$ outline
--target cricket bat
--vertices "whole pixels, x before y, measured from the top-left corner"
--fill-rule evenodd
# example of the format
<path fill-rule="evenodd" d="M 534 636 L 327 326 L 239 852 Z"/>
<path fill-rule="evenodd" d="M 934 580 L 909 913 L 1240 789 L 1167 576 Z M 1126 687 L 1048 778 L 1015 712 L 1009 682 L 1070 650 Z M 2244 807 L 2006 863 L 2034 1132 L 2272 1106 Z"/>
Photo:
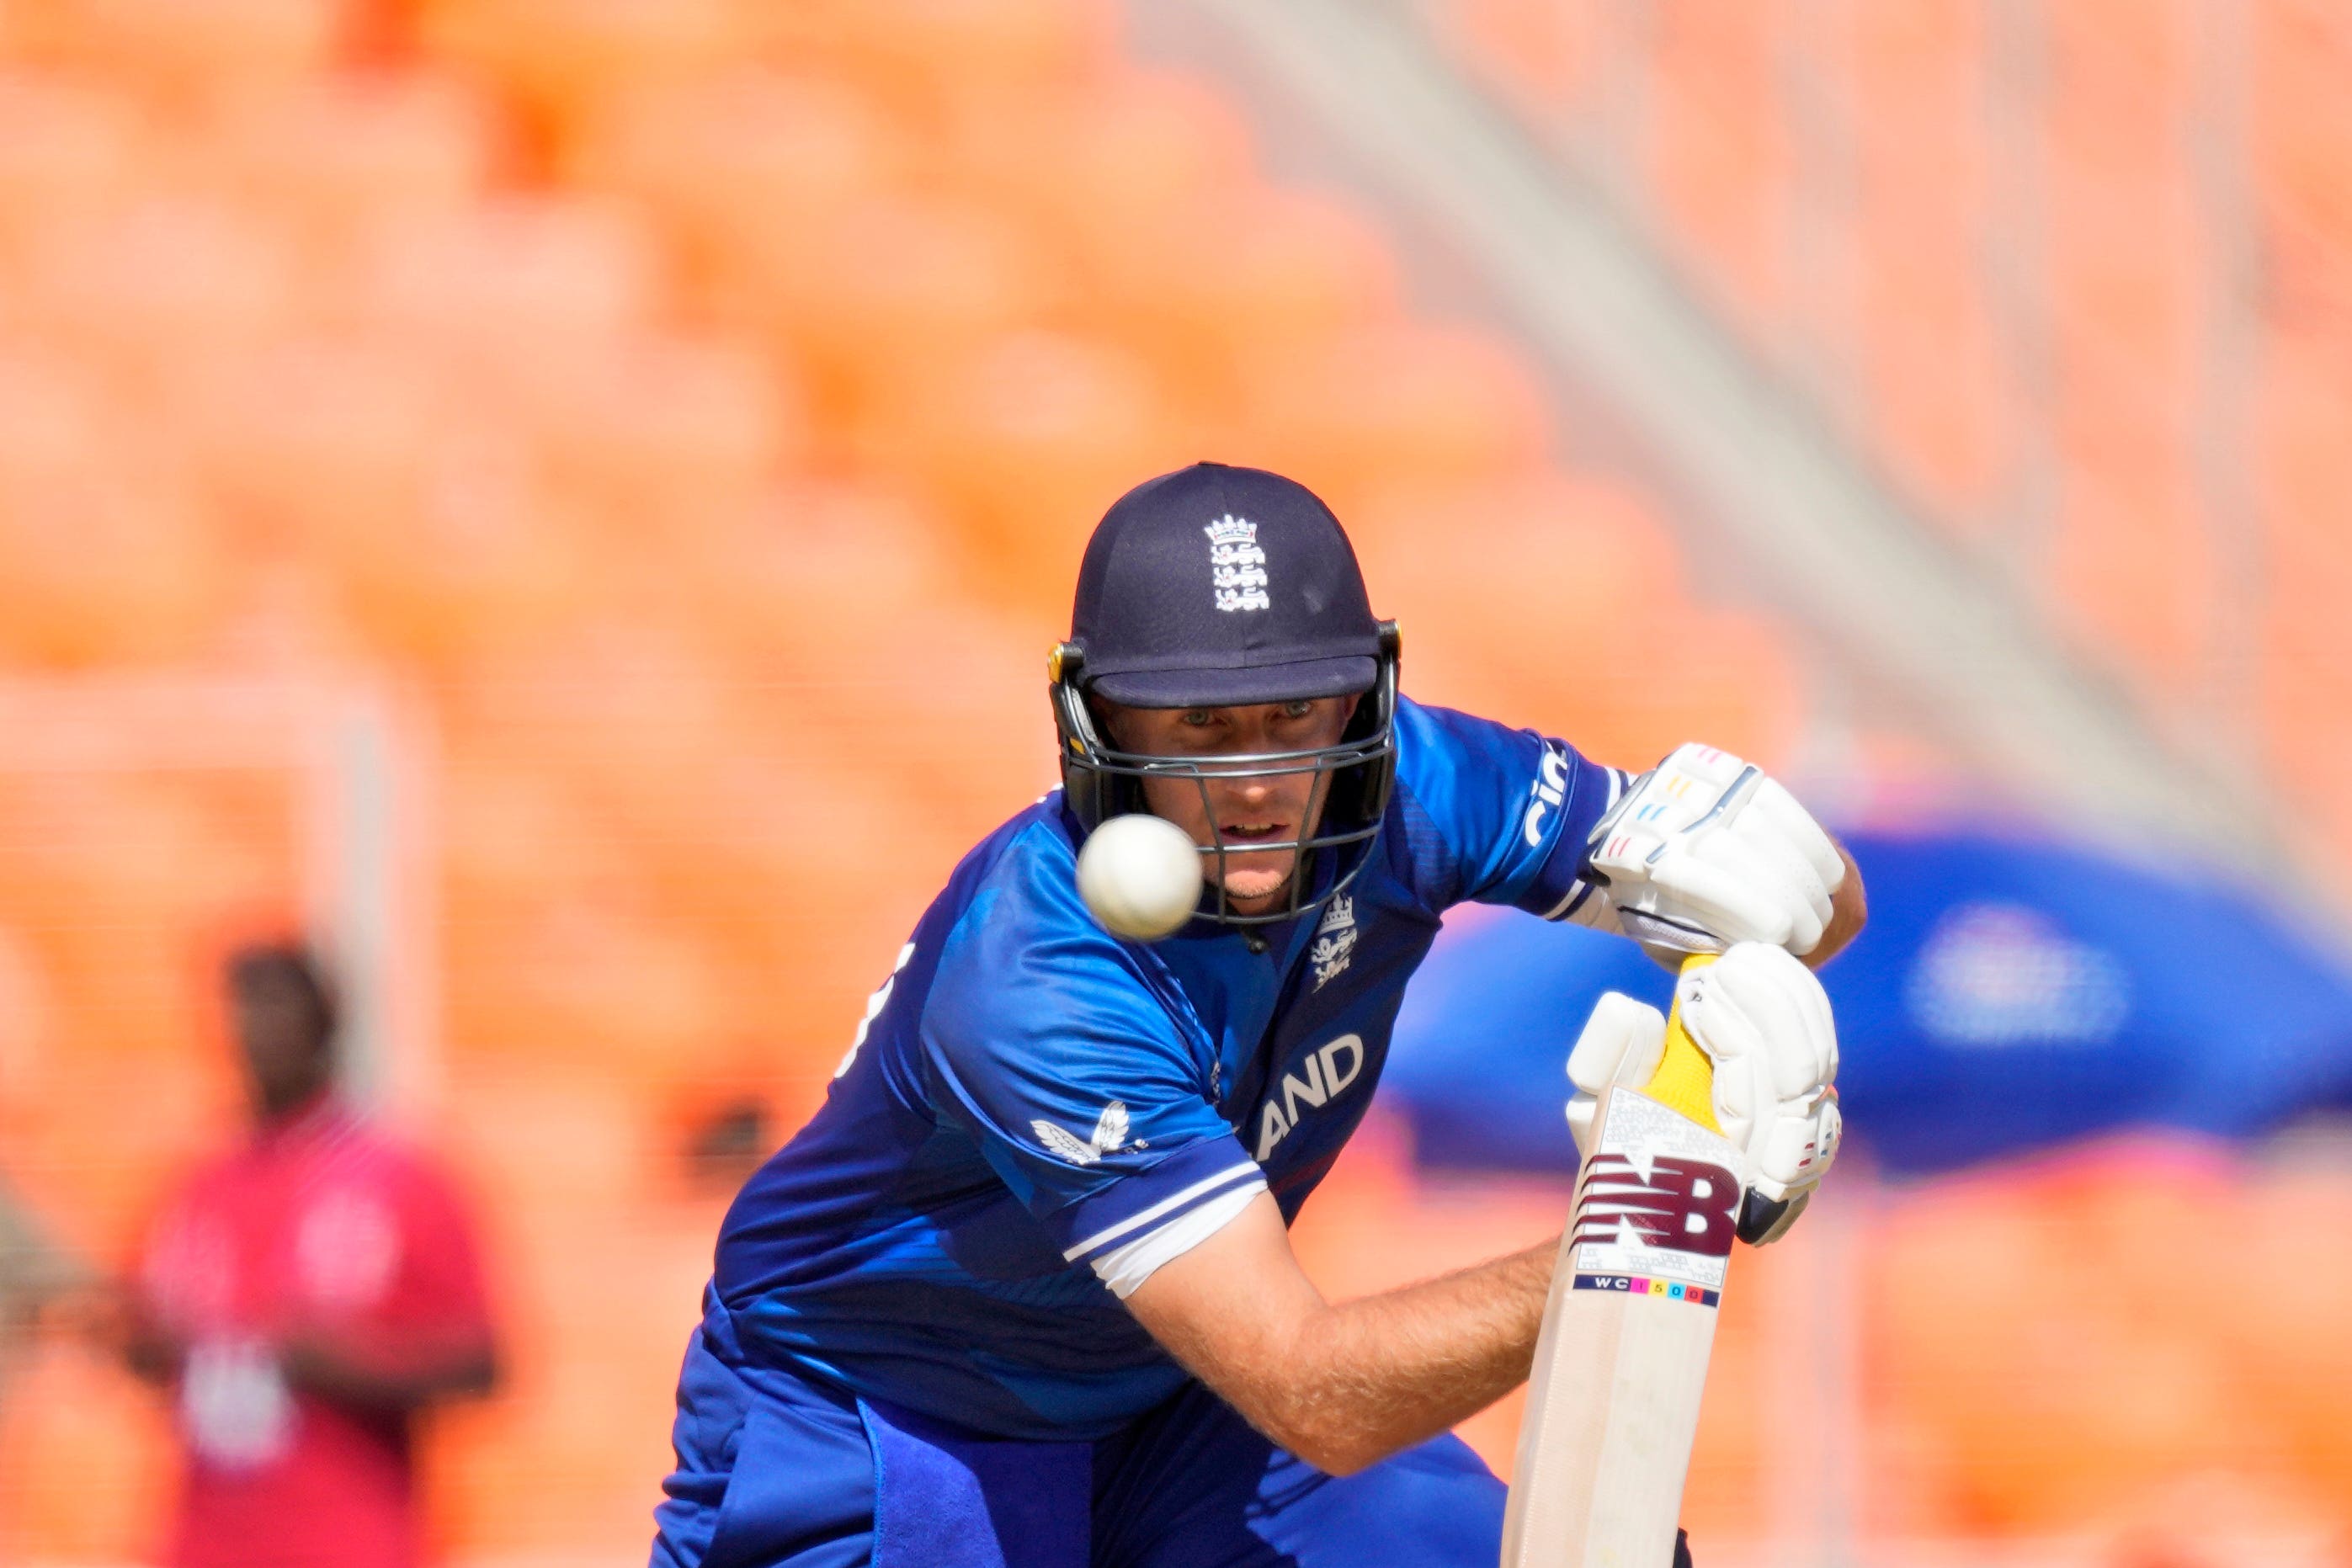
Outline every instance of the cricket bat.
<path fill-rule="evenodd" d="M 1684 1030 L 1678 1007 L 1669 1015 L 1663 1059 L 1645 1082 L 1612 1084 L 1600 1106 L 1553 1276 L 1535 1357 L 1506 1517 L 1502 1568 L 1670 1568 L 1679 1511 L 1744 1183 L 1743 1155 L 1720 1132 L 1711 1108 L 1711 1064 Z M 1701 954 L 1684 960 L 1684 972 L 1714 960 Z"/>

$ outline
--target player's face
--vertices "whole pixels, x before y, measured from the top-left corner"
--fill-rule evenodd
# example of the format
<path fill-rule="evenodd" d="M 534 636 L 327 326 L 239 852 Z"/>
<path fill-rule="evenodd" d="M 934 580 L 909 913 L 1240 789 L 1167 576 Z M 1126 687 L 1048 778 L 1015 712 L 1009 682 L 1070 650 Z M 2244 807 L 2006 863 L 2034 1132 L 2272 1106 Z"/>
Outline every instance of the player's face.
<path fill-rule="evenodd" d="M 1147 778 L 1141 782 L 1150 811 L 1175 823 L 1203 848 L 1225 843 L 1223 886 L 1227 900 L 1240 914 L 1264 914 L 1284 894 L 1297 861 L 1296 849 L 1251 852 L 1250 842 L 1293 843 L 1314 834 L 1319 822 L 1329 776 L 1311 769 L 1275 775 L 1216 777 L 1213 768 L 1205 786 L 1191 778 Z M 1160 757 L 1197 758 L 1311 750 L 1338 745 L 1358 698 L 1347 696 L 1234 707 L 1165 709 L 1107 707 L 1106 718 L 1114 744 L 1123 750 Z M 1204 868 L 1213 879 L 1217 871 L 1213 861 Z"/>

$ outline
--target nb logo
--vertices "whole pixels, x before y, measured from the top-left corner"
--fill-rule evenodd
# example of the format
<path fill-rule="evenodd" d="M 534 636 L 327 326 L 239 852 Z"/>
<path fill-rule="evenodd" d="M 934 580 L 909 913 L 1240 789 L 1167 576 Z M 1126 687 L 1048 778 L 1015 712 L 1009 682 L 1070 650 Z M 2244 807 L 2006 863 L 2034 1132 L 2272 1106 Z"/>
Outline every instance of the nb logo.
<path fill-rule="evenodd" d="M 1708 1257 L 1727 1257 L 1734 1239 L 1740 1187 L 1729 1171 L 1712 1162 L 1662 1155 L 1638 1165 L 1622 1154 L 1603 1153 L 1591 1157 L 1570 1244 L 1640 1245 Z"/>

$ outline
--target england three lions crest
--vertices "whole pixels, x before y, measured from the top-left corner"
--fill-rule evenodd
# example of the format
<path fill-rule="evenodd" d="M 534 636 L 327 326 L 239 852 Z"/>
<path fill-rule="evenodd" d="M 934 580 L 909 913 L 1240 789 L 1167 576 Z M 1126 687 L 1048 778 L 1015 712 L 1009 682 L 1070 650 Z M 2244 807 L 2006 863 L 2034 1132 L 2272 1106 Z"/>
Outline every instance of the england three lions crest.
<path fill-rule="evenodd" d="M 1256 543 L 1257 524 L 1228 515 L 1203 528 L 1210 543 L 1210 560 L 1216 609 L 1229 612 L 1256 611 L 1271 608 L 1265 552 Z"/>
<path fill-rule="evenodd" d="M 1332 898 L 1318 927 L 1316 939 L 1308 956 L 1315 976 L 1315 988 L 1318 990 L 1349 967 L 1360 935 L 1353 913 L 1352 897 L 1344 895 Z"/>

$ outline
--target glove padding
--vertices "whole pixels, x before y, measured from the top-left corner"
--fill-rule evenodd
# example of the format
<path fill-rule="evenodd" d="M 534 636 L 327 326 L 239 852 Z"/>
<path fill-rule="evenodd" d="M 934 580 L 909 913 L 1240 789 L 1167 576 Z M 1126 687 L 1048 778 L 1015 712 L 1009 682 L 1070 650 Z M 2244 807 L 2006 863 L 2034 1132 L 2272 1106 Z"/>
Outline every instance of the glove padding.
<path fill-rule="evenodd" d="M 1829 836 L 1783 787 L 1741 759 L 1709 747 L 1686 743 L 1634 782 L 1598 824 L 1589 842 L 1587 870 L 1616 914 L 1621 928 L 1656 955 L 1717 951 L 1739 942 L 1766 942 L 1801 956 L 1817 946 L 1832 915 L 1832 896 L 1845 879 L 1844 860 Z"/>
<path fill-rule="evenodd" d="M 1606 992 L 1597 1001 L 1568 1059 L 1567 1072 L 1574 1087 L 1565 1114 L 1580 1157 L 1588 1155 L 1600 1104 L 1612 1084 L 1620 1082 L 1637 1087 L 1650 1081 L 1663 1058 L 1666 1019 L 1658 1009 L 1624 993 Z"/>
<path fill-rule="evenodd" d="M 1833 1161 L 1843 1126 L 1833 1086 L 1838 1060 L 1834 1027 L 1826 996 L 1811 972 L 1780 947 L 1749 942 L 1734 946 L 1715 963 L 1681 977 L 1675 991 L 1685 1029 L 1714 1065 L 1712 1105 L 1723 1134 L 1744 1152 L 1747 1188 L 1738 1219 L 1741 1239 L 1760 1246 L 1785 1234 Z M 1566 1116 L 1580 1154 L 1588 1145 L 1601 1098 L 1612 1083 L 1642 1084 L 1654 1072 L 1664 1051 L 1665 1017 L 1658 1009 L 1619 992 L 1601 996 L 1569 1058 L 1568 1072 L 1575 1087 Z"/>

